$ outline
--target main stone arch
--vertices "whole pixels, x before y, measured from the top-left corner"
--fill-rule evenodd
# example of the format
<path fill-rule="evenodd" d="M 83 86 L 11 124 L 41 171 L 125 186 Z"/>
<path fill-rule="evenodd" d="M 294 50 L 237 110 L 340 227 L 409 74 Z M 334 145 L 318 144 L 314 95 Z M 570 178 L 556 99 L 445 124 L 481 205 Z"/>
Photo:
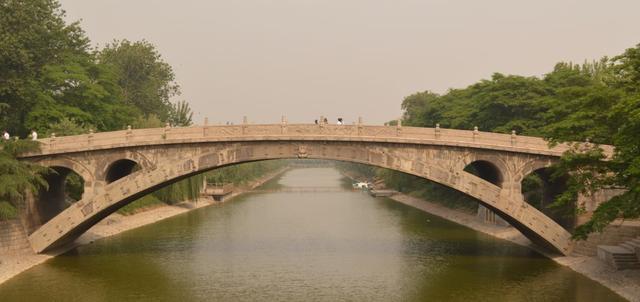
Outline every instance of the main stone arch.
<path fill-rule="evenodd" d="M 288 141 L 266 140 L 260 141 L 220 142 L 200 143 L 196 145 L 163 145 L 156 147 L 138 146 L 136 151 L 156 160 L 153 166 L 144 168 L 105 186 L 101 192 L 77 202 L 29 236 L 34 251 L 43 252 L 72 241 L 98 222 L 121 207 L 142 196 L 169 184 L 193 175 L 224 166 L 253 161 L 290 158 L 328 159 L 361 163 L 395 170 L 425 178 L 453 188 L 475 198 L 485 206 L 495 211 L 534 241 L 550 247 L 564 255 L 571 251 L 570 234 L 543 214 L 518 198 L 513 197 L 509 189 L 502 188 L 464 171 L 464 163 L 469 161 L 474 149 L 466 147 L 395 143 L 391 142 L 343 141 Z M 513 152 L 504 154 L 502 160 L 508 164 L 528 162 L 533 157 Z M 550 162 L 546 156 L 539 155 L 539 162 Z"/>

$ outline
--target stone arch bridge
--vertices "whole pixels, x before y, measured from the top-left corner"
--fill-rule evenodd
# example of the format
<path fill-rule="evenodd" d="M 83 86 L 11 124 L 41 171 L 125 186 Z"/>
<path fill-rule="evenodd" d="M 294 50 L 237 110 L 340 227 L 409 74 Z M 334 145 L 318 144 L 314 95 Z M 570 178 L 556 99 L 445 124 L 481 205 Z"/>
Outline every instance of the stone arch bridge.
<path fill-rule="evenodd" d="M 550 148 L 545 140 L 539 138 L 474 131 L 393 126 L 287 124 L 284 118 L 282 123 L 263 125 L 198 126 L 182 128 L 164 128 L 129 130 L 42 139 L 40 152 L 22 155 L 21 159 L 54 168 L 59 173 L 49 178 L 50 190 L 41 195 L 39 202 L 51 206 L 64 195 L 64 176 L 72 170 L 83 178 L 85 188 L 82 198 L 71 206 L 54 211 L 34 226 L 29 239 L 35 252 L 44 252 L 71 242 L 99 221 L 134 200 L 162 187 L 193 175 L 224 166 L 253 161 L 293 158 L 326 159 L 361 163 L 395 170 L 419 176 L 452 188 L 471 196 L 519 229 L 525 236 L 562 254 L 570 253 L 572 246 L 570 233 L 551 219 L 524 201 L 521 191 L 521 180 L 529 173 L 552 164 L 570 147 L 561 144 Z M 468 165 L 476 165 L 480 173 L 475 175 L 464 171 Z"/>

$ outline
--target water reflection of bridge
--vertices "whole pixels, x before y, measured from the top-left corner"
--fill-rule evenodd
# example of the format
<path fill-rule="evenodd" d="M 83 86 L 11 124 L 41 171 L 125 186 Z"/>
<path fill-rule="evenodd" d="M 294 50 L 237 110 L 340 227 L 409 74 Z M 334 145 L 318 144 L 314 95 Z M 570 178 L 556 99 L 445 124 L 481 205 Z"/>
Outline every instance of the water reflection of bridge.
<path fill-rule="evenodd" d="M 218 201 L 222 201 L 225 196 L 233 192 L 235 186 L 231 183 L 206 183 L 201 193 L 201 195 L 207 196 L 211 196 L 214 200 Z"/>
<path fill-rule="evenodd" d="M 251 190 L 251 192 L 258 193 L 278 193 L 282 192 L 287 193 L 309 193 L 332 192 L 339 192 L 350 191 L 350 190 L 338 187 L 330 186 L 306 186 L 304 187 L 287 187 L 268 189 L 259 189 Z M 356 191 L 361 191 L 359 190 L 353 190 Z"/>

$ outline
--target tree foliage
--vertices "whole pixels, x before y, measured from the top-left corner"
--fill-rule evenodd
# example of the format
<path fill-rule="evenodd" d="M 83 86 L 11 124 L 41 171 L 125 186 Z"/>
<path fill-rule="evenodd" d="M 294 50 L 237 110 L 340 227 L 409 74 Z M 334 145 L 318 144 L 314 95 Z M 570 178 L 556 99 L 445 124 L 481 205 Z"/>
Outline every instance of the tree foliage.
<path fill-rule="evenodd" d="M 1 120 L 1 126 L 20 136 L 25 136 L 30 128 L 37 129 L 41 132 L 47 132 L 49 125 L 58 122 L 63 118 L 72 118 L 81 123 L 94 125 L 101 130 L 109 130 L 120 127 L 127 122 L 135 108 L 124 104 L 121 99 L 117 85 L 117 75 L 109 66 L 98 64 L 90 50 L 89 40 L 77 23 L 65 24 L 64 13 L 57 1 L 49 0 L 38 0 L 28 1 L 8 0 L 3 2 L 0 12 L 0 102 L 8 105 L 5 115 L 12 117 Z"/>
<path fill-rule="evenodd" d="M 191 115 L 189 105 L 184 101 L 175 105 L 171 103 L 171 98 L 181 94 L 171 66 L 164 61 L 154 45 L 146 41 L 131 42 L 127 40 L 114 41 L 101 50 L 91 50 L 90 41 L 77 22 L 67 24 L 64 20 L 65 13 L 55 0 L 36 0 L 30 1 L 8 0 L 2 2 L 0 13 L 0 111 L 2 115 L 0 126 L 19 136 L 25 136 L 31 128 L 41 133 L 52 133 L 51 125 L 71 120 L 79 125 L 99 131 L 106 131 L 122 129 L 131 124 L 138 116 L 154 114 L 163 122 L 170 122 L 170 117 L 182 124 L 189 124 Z"/>
<path fill-rule="evenodd" d="M 133 121 L 132 126 L 137 129 L 154 128 L 164 127 L 166 125 L 154 114 L 150 114 L 146 116 L 139 116 Z"/>
<path fill-rule="evenodd" d="M 92 125 L 86 125 L 80 124 L 73 119 L 65 117 L 62 117 L 59 121 L 54 123 L 49 126 L 48 133 L 46 133 L 47 137 L 54 133 L 57 136 L 64 136 L 84 134 L 88 133 L 92 129 Z"/>
<path fill-rule="evenodd" d="M 246 163 L 220 168 L 207 173 L 206 176 L 207 182 L 212 183 L 217 183 L 221 184 L 226 183 L 232 183 L 237 185 L 241 185 L 253 180 L 269 172 L 274 171 L 284 166 L 286 162 L 281 160 L 274 160 L 270 161 L 263 161 Z"/>
<path fill-rule="evenodd" d="M 181 101 L 172 105 L 169 115 L 169 120 L 172 125 L 182 127 L 190 126 L 194 123 L 192 121 L 193 113 L 189 105 L 186 101 Z"/>
<path fill-rule="evenodd" d="M 406 125 L 433 127 L 437 122 L 443 127 L 470 129 L 477 125 L 481 130 L 508 133 L 514 130 L 521 134 L 545 137 L 552 143 L 589 140 L 592 144 L 592 149 L 575 148 L 564 155 L 554 171 L 556 176 L 569 175 L 566 191 L 558 196 L 553 206 L 575 204 L 578 194 L 589 195 L 606 188 L 623 188 L 625 192 L 598 207 L 590 221 L 575 230 L 575 238 L 585 238 L 588 233 L 600 230 L 615 218 L 640 218 L 640 140 L 637 135 L 640 131 L 640 44 L 620 55 L 581 64 L 559 62 L 551 72 L 541 77 L 526 77 L 496 73 L 490 79 L 481 81 L 462 89 L 453 89 L 441 95 L 428 91 L 416 93 L 405 98 L 402 104 L 404 112 L 403 118 Z M 606 160 L 598 144 L 613 144 L 616 148 L 615 157 Z"/>
<path fill-rule="evenodd" d="M 167 122 L 185 126 L 190 125 L 192 116 L 191 110 L 185 101 L 172 105 L 171 98 L 180 94 L 172 68 L 162 58 L 155 46 L 146 41 L 131 42 L 126 40 L 117 40 L 100 50 L 91 48 L 90 41 L 77 22 L 69 23 L 64 22 L 65 14 L 57 0 L 3 0 L 0 4 L 0 129 L 6 129 L 14 136 L 25 137 L 32 128 L 45 137 L 54 133 L 59 136 L 87 133 L 91 129 L 95 131 L 107 131 L 123 129 L 128 125 L 143 127 L 162 127 Z M 16 161 L 14 151 L 25 147 L 20 143 L 5 144 L 0 152 L 0 199 L 20 204 L 24 192 L 46 184 L 39 175 L 39 168 Z M 79 192 L 69 192 L 75 196 Z M 77 179 L 70 182 L 78 183 Z"/>
<path fill-rule="evenodd" d="M 8 220 L 17 218 L 18 214 L 18 212 L 15 206 L 10 203 L 6 201 L 0 201 L 0 221 L 4 220 Z"/>
<path fill-rule="evenodd" d="M 199 198 L 205 176 L 202 174 L 200 174 L 195 176 L 185 179 L 176 183 L 172 185 L 159 190 L 153 193 L 153 197 L 154 196 L 165 203 L 170 204 L 174 204 L 185 200 L 189 200 L 194 201 Z"/>
<path fill-rule="evenodd" d="M 0 143 L 0 204 L 3 204 L 3 212 L 7 214 L 5 218 L 12 218 L 7 215 L 11 213 L 10 207 L 17 207 L 21 206 L 25 199 L 27 194 L 36 193 L 42 188 L 47 188 L 47 182 L 44 180 L 43 175 L 50 172 L 49 169 L 27 162 L 19 161 L 16 158 L 16 154 L 38 150 L 39 146 L 37 142 L 24 140 L 25 141 L 10 141 Z"/>
<path fill-rule="evenodd" d="M 88 43 L 77 23 L 67 25 L 63 20 L 63 13 L 56 2 L 44 0 L 34 1 L 6 0 L 0 10 L 0 101 L 10 105 L 8 113 L 14 118 L 2 122 L 8 123 L 4 127 L 21 132 L 26 133 L 25 124 L 29 111 L 41 99 L 51 95 L 53 91 L 45 85 L 44 78 L 48 72 L 44 69 L 62 65 L 65 59 L 78 55 L 83 55 L 88 47 Z"/>
<path fill-rule="evenodd" d="M 154 45 L 146 41 L 140 41 L 132 42 L 125 39 L 113 41 L 98 53 L 98 58 L 100 62 L 114 67 L 118 75 L 118 82 L 124 102 L 141 110 L 145 115 L 154 114 L 162 120 L 167 120 L 173 107 L 170 101 L 171 98 L 180 94 L 179 85 L 175 83 L 175 75 L 170 65 L 164 61 Z"/>

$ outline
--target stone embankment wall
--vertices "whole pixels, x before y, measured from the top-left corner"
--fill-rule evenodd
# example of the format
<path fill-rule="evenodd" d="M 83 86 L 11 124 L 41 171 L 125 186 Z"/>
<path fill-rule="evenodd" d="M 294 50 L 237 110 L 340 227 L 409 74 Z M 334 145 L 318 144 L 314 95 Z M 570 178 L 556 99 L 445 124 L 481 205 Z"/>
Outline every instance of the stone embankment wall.
<path fill-rule="evenodd" d="M 587 240 L 578 241 L 575 246 L 573 252 L 575 255 L 590 256 L 597 256 L 597 245 L 618 245 L 625 242 L 640 236 L 640 220 L 636 220 L 634 221 L 617 221 L 606 227 L 602 233 L 594 233 L 590 234 Z"/>
<path fill-rule="evenodd" d="M 5 221 L 0 221 L 0 253 L 15 252 L 26 250 L 31 251 L 30 245 L 24 228 L 18 219 L 13 220 Z"/>

